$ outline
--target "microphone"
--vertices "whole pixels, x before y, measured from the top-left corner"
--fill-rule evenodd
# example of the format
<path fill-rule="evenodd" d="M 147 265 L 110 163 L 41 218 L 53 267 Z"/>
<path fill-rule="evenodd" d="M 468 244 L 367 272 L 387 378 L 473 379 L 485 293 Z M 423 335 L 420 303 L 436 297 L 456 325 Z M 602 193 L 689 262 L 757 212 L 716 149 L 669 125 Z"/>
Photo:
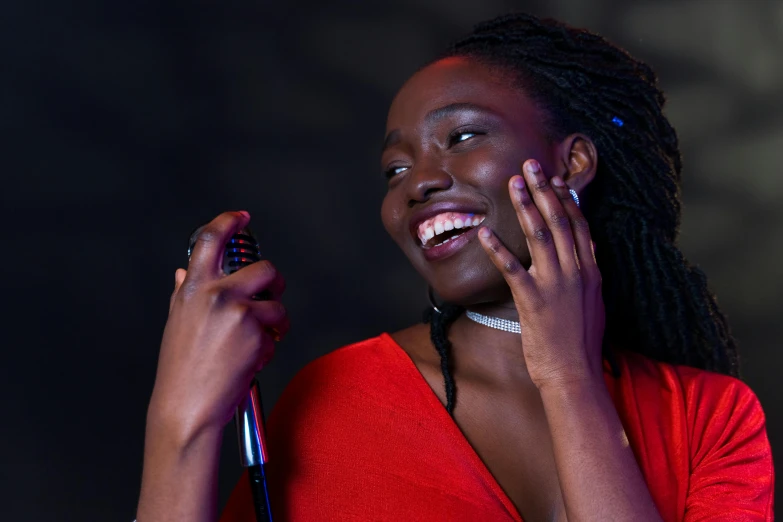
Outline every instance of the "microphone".
<path fill-rule="evenodd" d="M 249 477 L 257 522 L 272 522 L 268 490 L 265 471 L 265 465 L 268 460 L 263 411 L 258 382 L 254 377 L 247 395 L 236 409 L 235 420 L 238 438 L 241 465 L 247 468 Z M 222 267 L 225 274 L 229 275 L 244 267 L 261 260 L 258 242 L 249 227 L 243 227 L 231 238 L 226 246 Z M 197 238 L 205 224 L 191 232 L 188 250 L 189 261 Z M 267 300 L 271 298 L 271 292 L 265 290 L 251 297 L 255 300 Z M 277 332 L 270 331 L 277 341 Z"/>

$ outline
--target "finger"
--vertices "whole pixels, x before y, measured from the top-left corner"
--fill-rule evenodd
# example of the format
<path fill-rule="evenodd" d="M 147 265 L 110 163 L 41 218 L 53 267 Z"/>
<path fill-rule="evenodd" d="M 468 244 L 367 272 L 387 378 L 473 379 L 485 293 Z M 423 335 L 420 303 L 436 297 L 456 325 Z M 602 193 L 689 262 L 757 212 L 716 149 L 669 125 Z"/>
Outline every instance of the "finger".
<path fill-rule="evenodd" d="M 516 175 L 509 180 L 509 190 L 513 206 L 517 214 L 518 220 L 525 236 L 532 263 L 531 268 L 535 268 L 535 272 L 543 274 L 549 273 L 553 267 L 558 267 L 558 259 L 556 250 L 553 243 L 553 237 L 530 194 L 524 177 Z"/>
<path fill-rule="evenodd" d="M 245 267 L 227 277 L 221 284 L 228 288 L 237 295 L 249 297 L 268 290 L 271 295 L 271 299 L 276 300 L 280 299 L 285 289 L 285 282 L 282 276 L 270 261 L 266 260 L 261 260 Z"/>
<path fill-rule="evenodd" d="M 276 339 L 274 333 L 266 332 L 261 335 L 261 344 L 257 361 L 254 369 L 256 373 L 259 372 L 270 363 L 273 358 L 275 351 L 275 343 Z"/>
<path fill-rule="evenodd" d="M 175 272 L 175 282 L 174 289 L 170 298 L 169 309 L 169 313 L 171 313 L 176 297 L 183 282 L 187 274 L 186 270 L 179 268 Z"/>
<path fill-rule="evenodd" d="M 281 341 L 287 334 L 290 330 L 290 318 L 286 315 L 284 319 L 280 321 L 277 325 L 265 328 L 265 331 L 271 335 L 275 341 Z"/>
<path fill-rule="evenodd" d="M 264 344 L 264 349 L 262 349 L 261 354 L 256 365 L 254 369 L 257 374 L 272 361 L 275 351 L 274 346 L 274 342 L 269 342 Z"/>
<path fill-rule="evenodd" d="M 532 278 L 528 272 L 524 268 L 518 258 L 506 248 L 492 230 L 487 227 L 480 227 L 478 235 L 481 244 L 495 266 L 501 273 L 515 295 L 521 295 L 525 288 L 533 284 Z"/>
<path fill-rule="evenodd" d="M 226 246 L 231 237 L 250 221 L 249 213 L 242 211 L 237 212 L 223 212 L 204 227 L 198 235 L 191 256 L 188 268 L 190 278 L 201 281 L 218 279 L 223 276 L 222 264 Z"/>
<path fill-rule="evenodd" d="M 599 274 L 594 252 L 594 248 L 590 233 L 588 221 L 583 214 L 570 193 L 568 187 L 559 176 L 554 176 L 551 181 L 555 193 L 557 194 L 569 220 L 573 239 L 575 243 L 575 249 L 578 259 L 580 272 L 586 277 L 594 277 Z"/>
<path fill-rule="evenodd" d="M 547 246 L 549 250 L 554 250 L 559 265 L 565 273 L 573 273 L 579 270 L 573 235 L 569 221 L 569 217 L 564 208 L 557 193 L 553 189 L 549 180 L 536 160 L 527 160 L 524 165 L 524 175 L 543 224 L 537 223 L 538 226 L 544 226 L 549 232 L 549 242 Z"/>
<path fill-rule="evenodd" d="M 265 330 L 273 329 L 283 335 L 287 332 L 290 325 L 288 318 L 287 311 L 284 305 L 277 301 L 252 301 L 247 305 L 250 306 L 254 317 Z"/>

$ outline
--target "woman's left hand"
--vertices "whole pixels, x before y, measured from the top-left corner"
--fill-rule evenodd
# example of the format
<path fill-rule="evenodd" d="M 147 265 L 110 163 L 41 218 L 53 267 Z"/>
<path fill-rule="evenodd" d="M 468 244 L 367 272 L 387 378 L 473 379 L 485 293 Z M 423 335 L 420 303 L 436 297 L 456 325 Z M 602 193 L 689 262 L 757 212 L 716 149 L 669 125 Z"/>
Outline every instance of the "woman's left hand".
<path fill-rule="evenodd" d="M 514 176 L 509 181 L 510 195 L 526 238 L 532 261 L 531 269 L 525 270 L 518 258 L 507 249 L 489 228 L 483 226 L 478 233 L 483 247 L 510 287 L 520 320 L 523 352 L 530 377 L 538 388 L 600 380 L 602 375 L 602 344 L 605 322 L 605 314 L 601 291 L 601 279 L 587 222 L 565 185 L 557 186 L 559 177 L 547 178 L 536 160 L 527 160 L 523 166 L 524 176 Z"/>

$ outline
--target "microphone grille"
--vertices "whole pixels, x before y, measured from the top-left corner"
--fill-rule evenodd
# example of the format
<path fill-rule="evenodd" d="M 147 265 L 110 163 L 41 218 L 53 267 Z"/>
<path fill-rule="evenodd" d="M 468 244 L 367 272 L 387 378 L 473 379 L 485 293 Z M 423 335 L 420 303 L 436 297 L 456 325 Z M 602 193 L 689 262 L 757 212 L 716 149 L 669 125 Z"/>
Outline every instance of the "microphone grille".
<path fill-rule="evenodd" d="M 244 227 L 234 234 L 230 239 L 226 246 L 222 266 L 224 274 L 229 275 L 244 267 L 261 260 L 262 258 L 259 248 L 258 242 L 249 227 Z M 190 235 L 187 255 L 190 260 L 198 236 L 206 225 L 202 225 L 195 229 Z"/>
<path fill-rule="evenodd" d="M 250 230 L 247 227 L 242 229 L 230 239 L 226 247 L 223 269 L 226 274 L 230 274 L 235 272 L 241 268 L 261 260 L 261 255 L 259 249 L 258 243 Z"/>

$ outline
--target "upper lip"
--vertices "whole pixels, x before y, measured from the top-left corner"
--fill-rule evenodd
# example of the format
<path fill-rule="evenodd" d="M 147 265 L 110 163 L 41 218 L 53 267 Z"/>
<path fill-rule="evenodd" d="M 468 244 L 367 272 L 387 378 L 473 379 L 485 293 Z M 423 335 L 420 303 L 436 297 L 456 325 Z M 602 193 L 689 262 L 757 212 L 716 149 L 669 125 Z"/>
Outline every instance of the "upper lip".
<path fill-rule="evenodd" d="M 481 210 L 476 209 L 475 204 L 465 202 L 449 201 L 442 201 L 420 209 L 412 214 L 409 227 L 411 234 L 416 241 L 419 242 L 418 229 L 419 225 L 428 219 L 445 212 L 453 212 L 475 214 L 486 214 Z"/>

